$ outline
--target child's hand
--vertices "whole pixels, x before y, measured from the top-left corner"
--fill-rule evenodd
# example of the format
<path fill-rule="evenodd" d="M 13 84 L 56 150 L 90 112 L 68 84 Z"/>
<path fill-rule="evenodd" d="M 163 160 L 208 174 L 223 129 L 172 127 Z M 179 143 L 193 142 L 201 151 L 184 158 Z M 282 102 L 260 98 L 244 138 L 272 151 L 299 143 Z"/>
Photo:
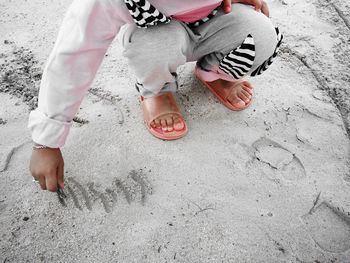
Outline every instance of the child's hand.
<path fill-rule="evenodd" d="M 231 7 L 232 3 L 240 3 L 254 6 L 256 11 L 261 12 L 267 16 L 268 18 L 269 16 L 269 10 L 267 4 L 264 0 L 223 0 L 223 4 L 224 12 L 226 13 L 230 13 L 231 11 Z"/>
<path fill-rule="evenodd" d="M 30 170 L 33 176 L 38 182 L 43 190 L 47 190 L 52 192 L 56 192 L 58 187 L 62 189 L 64 188 L 64 161 L 60 149 L 53 149 L 50 148 L 46 149 L 33 149 L 30 164 Z"/>

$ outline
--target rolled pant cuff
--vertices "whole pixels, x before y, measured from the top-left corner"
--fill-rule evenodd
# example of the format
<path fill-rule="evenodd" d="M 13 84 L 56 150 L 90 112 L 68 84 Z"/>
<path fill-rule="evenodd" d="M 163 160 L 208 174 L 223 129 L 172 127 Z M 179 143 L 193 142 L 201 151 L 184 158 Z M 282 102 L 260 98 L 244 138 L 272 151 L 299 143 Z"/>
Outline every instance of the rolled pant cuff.
<path fill-rule="evenodd" d="M 233 78 L 224 72 L 217 66 L 213 66 L 212 70 L 208 71 L 201 69 L 197 64 L 195 71 L 196 69 L 196 74 L 203 80 L 207 82 L 211 82 L 220 79 L 228 81 L 235 81 L 237 80 Z"/>
<path fill-rule="evenodd" d="M 178 87 L 177 81 L 169 83 L 166 83 L 162 89 L 156 91 L 148 89 L 147 89 L 141 84 L 137 82 L 136 85 L 135 84 L 137 90 L 140 94 L 142 96 L 145 98 L 153 97 L 163 93 L 170 92 L 174 93 L 177 91 Z"/>

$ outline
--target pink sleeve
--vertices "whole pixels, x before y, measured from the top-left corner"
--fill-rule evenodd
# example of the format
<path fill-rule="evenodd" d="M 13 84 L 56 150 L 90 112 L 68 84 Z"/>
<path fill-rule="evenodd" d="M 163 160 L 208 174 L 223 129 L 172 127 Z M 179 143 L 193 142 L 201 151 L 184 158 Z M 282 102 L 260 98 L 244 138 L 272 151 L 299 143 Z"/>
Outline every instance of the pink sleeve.
<path fill-rule="evenodd" d="M 72 124 L 72 120 L 77 112 L 84 96 L 91 84 L 109 46 L 121 27 L 125 23 L 118 17 L 117 10 L 117 1 L 111 0 L 75 0 L 71 5 L 65 17 L 59 32 L 57 40 L 45 67 L 40 87 L 38 108 L 31 112 L 29 118 L 28 127 L 31 133 L 34 142 L 56 148 L 63 146 Z"/>

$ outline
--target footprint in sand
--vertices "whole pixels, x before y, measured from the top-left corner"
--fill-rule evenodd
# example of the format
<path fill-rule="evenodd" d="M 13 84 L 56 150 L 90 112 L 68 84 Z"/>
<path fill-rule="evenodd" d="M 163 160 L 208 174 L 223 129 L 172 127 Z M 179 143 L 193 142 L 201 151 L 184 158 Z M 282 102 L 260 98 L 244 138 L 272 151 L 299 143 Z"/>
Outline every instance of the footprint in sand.
<path fill-rule="evenodd" d="M 329 204 L 324 202 L 311 212 L 303 216 L 302 217 L 302 221 L 306 226 L 312 238 L 318 246 L 322 249 L 326 251 L 335 253 L 344 252 L 350 249 L 350 217 L 342 214 Z"/>
<path fill-rule="evenodd" d="M 259 161 L 268 165 L 273 169 L 279 172 L 285 179 L 290 180 L 297 180 L 302 178 L 306 176 L 306 172 L 304 167 L 302 163 L 298 157 L 282 146 L 276 142 L 273 141 L 266 138 L 262 138 L 254 142 L 253 146 L 255 150 L 255 156 Z"/>

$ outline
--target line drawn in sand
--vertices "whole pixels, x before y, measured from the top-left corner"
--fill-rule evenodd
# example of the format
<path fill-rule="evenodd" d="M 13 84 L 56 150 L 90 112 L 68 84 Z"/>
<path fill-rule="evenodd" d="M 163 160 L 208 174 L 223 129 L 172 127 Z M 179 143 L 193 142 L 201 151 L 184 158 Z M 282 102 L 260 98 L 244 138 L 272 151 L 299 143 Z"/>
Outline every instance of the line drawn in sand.
<path fill-rule="evenodd" d="M 141 168 L 139 171 L 131 170 L 125 181 L 117 178 L 113 181 L 111 187 L 101 190 L 100 187 L 93 182 L 88 182 L 85 187 L 76 180 L 70 177 L 66 179 L 65 194 L 62 190 L 60 194 L 58 191 L 58 198 L 60 203 L 63 207 L 67 207 L 67 202 L 71 199 L 73 203 L 74 207 L 82 211 L 85 206 L 88 211 L 93 211 L 93 205 L 99 200 L 101 203 L 105 212 L 109 213 L 113 211 L 114 207 L 124 199 L 129 205 L 133 202 L 138 201 L 144 206 L 148 195 L 152 195 L 152 188 L 142 170 Z M 137 199 L 138 195 L 141 198 Z"/>
<path fill-rule="evenodd" d="M 297 180 L 306 177 L 306 171 L 304 166 L 300 159 L 293 153 L 278 143 L 264 137 L 263 137 L 258 140 L 254 142 L 252 146 L 255 150 L 254 156 L 257 160 L 270 166 L 274 170 L 280 172 L 285 179 L 290 180 Z"/>
<path fill-rule="evenodd" d="M 108 91 L 95 88 L 91 88 L 90 90 L 89 88 L 89 93 L 90 93 L 102 100 L 110 102 L 110 103 L 116 107 L 119 113 L 119 119 L 118 121 L 120 125 L 123 125 L 125 122 L 125 117 L 122 110 L 120 109 L 120 105 L 117 103 L 121 100 L 120 99 L 118 95 L 114 95 L 110 92 Z"/>
<path fill-rule="evenodd" d="M 57 194 L 59 201 L 60 202 L 62 206 L 66 207 L 67 205 L 66 206 L 65 198 L 67 198 L 67 197 L 63 190 L 59 188 L 57 190 Z"/>
<path fill-rule="evenodd" d="M 3 172 L 5 172 L 7 170 L 13 156 L 16 152 L 17 151 L 23 146 L 27 144 L 31 143 L 31 141 L 27 141 L 19 145 L 14 147 L 10 150 L 6 156 L 6 157 L 2 164 L 0 162 L 0 173 Z"/>
<path fill-rule="evenodd" d="M 92 206 L 90 198 L 88 193 L 82 185 L 74 179 L 72 178 L 68 178 L 68 183 L 69 181 L 71 185 L 74 184 L 77 189 L 80 193 L 83 199 L 88 210 L 92 211 Z M 82 210 L 82 207 L 81 207 L 77 197 L 76 198 L 75 192 L 72 187 L 70 191 L 69 191 L 72 195 L 73 196 L 75 196 L 75 198 L 73 197 L 73 200 L 75 200 L 74 205 L 75 203 L 76 207 Z M 76 205 L 77 203 L 78 205 Z"/>
<path fill-rule="evenodd" d="M 129 187 L 125 186 L 125 185 L 120 179 L 116 178 L 114 181 L 115 186 L 119 189 L 120 189 L 124 196 L 128 204 L 131 204 L 131 200 L 132 200 L 131 194 L 132 194 Z"/>
<path fill-rule="evenodd" d="M 97 198 L 101 200 L 103 206 L 105 211 L 108 213 L 110 213 L 112 208 L 109 204 L 109 203 L 105 195 L 94 188 L 94 183 L 90 183 L 92 182 L 88 183 L 88 188 L 93 195 L 97 197 Z M 114 201 L 113 199 L 112 202 Z"/>

